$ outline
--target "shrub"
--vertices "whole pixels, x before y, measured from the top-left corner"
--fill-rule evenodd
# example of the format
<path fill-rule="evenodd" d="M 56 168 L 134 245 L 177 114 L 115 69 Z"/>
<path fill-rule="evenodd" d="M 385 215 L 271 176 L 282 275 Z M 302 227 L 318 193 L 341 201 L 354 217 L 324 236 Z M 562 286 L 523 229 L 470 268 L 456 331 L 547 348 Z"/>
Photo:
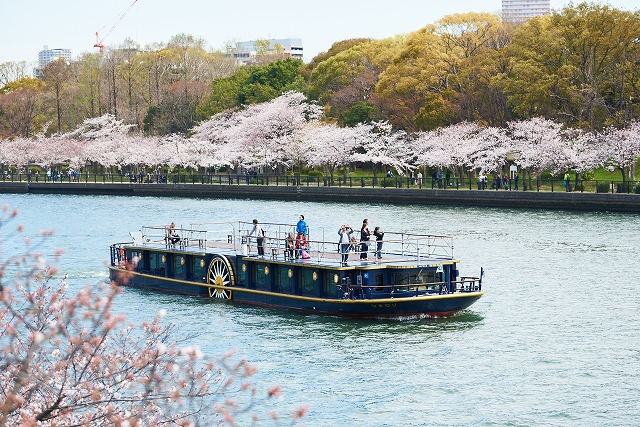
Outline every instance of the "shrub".
<path fill-rule="evenodd" d="M 608 183 L 598 183 L 597 185 L 596 192 L 599 193 L 606 193 L 610 192 L 610 183 L 606 182 Z"/>

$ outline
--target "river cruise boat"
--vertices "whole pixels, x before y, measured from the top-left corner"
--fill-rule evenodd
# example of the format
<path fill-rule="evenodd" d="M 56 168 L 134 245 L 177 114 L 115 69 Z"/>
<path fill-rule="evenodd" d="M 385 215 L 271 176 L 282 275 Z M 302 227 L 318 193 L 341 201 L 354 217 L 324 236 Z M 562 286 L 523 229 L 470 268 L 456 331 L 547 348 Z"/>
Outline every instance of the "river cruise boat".
<path fill-rule="evenodd" d="M 290 309 L 305 313 L 363 318 L 391 318 L 446 317 L 467 308 L 482 296 L 482 268 L 479 277 L 460 277 L 457 260 L 453 255 L 453 237 L 385 232 L 380 251 L 373 235 L 368 248 L 356 243 L 349 246 L 347 265 L 343 264 L 336 230 L 310 230 L 303 247 L 291 247 L 291 237 L 295 230 L 295 225 L 268 223 L 260 224 L 263 230 L 262 255 L 258 255 L 256 236 L 249 236 L 254 225 L 250 222 L 192 224 L 186 227 L 158 226 L 144 226 L 141 231 L 130 232 L 132 242 L 112 244 L 110 248 L 110 278 L 117 284 L 232 301 L 239 303 L 281 309 Z M 360 259 L 364 248 L 368 259 Z"/>

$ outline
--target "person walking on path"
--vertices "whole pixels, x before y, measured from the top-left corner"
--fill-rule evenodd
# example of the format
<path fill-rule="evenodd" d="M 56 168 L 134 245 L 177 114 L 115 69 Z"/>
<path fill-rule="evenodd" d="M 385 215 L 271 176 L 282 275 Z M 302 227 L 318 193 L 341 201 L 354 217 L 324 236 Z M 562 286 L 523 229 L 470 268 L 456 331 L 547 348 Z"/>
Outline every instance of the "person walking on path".
<path fill-rule="evenodd" d="M 571 177 L 568 171 L 567 171 L 564 176 L 563 183 L 566 192 L 571 192 Z"/>

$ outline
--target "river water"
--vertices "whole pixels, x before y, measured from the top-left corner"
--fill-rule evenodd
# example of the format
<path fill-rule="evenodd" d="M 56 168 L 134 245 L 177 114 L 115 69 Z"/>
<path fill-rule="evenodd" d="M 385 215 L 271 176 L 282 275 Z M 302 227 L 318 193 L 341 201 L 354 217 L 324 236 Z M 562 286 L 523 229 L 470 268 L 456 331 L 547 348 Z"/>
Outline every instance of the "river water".
<path fill-rule="evenodd" d="M 375 201 L 365 204 L 133 197 L 38 195 L 0 195 L 0 203 L 18 208 L 28 236 L 40 229 L 54 228 L 56 236 L 46 244 L 46 253 L 60 246 L 67 250 L 59 265 L 73 286 L 107 279 L 106 262 L 109 244 L 130 240 L 128 232 L 146 225 L 224 221 L 296 222 L 300 213 L 305 215 L 315 239 L 324 228 L 326 239 L 336 238 L 339 225 L 347 221 L 356 229 L 366 217 L 372 227 L 379 225 L 386 230 L 452 235 L 462 275 L 478 275 L 482 265 L 486 272 L 483 284 L 485 296 L 468 309 L 453 318 L 394 321 L 363 320 L 310 316 L 127 288 L 116 304 L 134 322 L 166 308 L 168 320 L 182 326 L 184 333 L 199 332 L 196 344 L 214 358 L 231 349 L 260 368 L 254 379 L 260 386 L 282 385 L 284 399 L 274 407 L 282 413 L 305 403 L 310 407 L 305 426 L 637 426 L 640 419 L 640 216 L 630 214 L 388 205 Z M 4 242 L 6 252 L 15 242 Z"/>

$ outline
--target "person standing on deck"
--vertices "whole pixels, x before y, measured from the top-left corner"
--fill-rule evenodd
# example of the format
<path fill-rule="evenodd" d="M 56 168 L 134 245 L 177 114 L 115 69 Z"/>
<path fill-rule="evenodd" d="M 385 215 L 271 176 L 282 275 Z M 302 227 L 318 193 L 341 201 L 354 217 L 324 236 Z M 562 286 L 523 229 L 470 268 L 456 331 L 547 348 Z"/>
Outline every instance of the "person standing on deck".
<path fill-rule="evenodd" d="M 341 265 L 346 267 L 349 254 L 351 247 L 351 236 L 353 233 L 353 229 L 347 224 L 343 224 L 338 232 L 340 236 L 339 242 L 341 257 Z"/>
<path fill-rule="evenodd" d="M 375 227 L 373 234 L 375 235 L 376 239 L 376 253 L 377 259 L 381 259 L 382 257 L 382 249 L 383 245 L 384 231 L 379 227 Z"/>
<path fill-rule="evenodd" d="M 304 219 L 304 215 L 300 215 L 299 220 L 296 226 L 296 235 L 297 235 L 301 232 L 303 233 L 306 238 L 308 238 L 308 228 L 306 223 Z"/>
<path fill-rule="evenodd" d="M 367 260 L 368 256 L 368 249 L 370 238 L 371 233 L 368 227 L 368 220 L 364 219 L 362 224 L 360 242 L 361 242 L 360 247 L 360 260 Z"/>
<path fill-rule="evenodd" d="M 264 256 L 264 238 L 265 234 L 263 229 L 258 225 L 258 220 L 254 218 L 253 223 L 253 228 L 251 232 L 250 231 L 249 236 L 255 235 L 256 236 L 257 244 L 258 255 L 260 256 Z"/>

